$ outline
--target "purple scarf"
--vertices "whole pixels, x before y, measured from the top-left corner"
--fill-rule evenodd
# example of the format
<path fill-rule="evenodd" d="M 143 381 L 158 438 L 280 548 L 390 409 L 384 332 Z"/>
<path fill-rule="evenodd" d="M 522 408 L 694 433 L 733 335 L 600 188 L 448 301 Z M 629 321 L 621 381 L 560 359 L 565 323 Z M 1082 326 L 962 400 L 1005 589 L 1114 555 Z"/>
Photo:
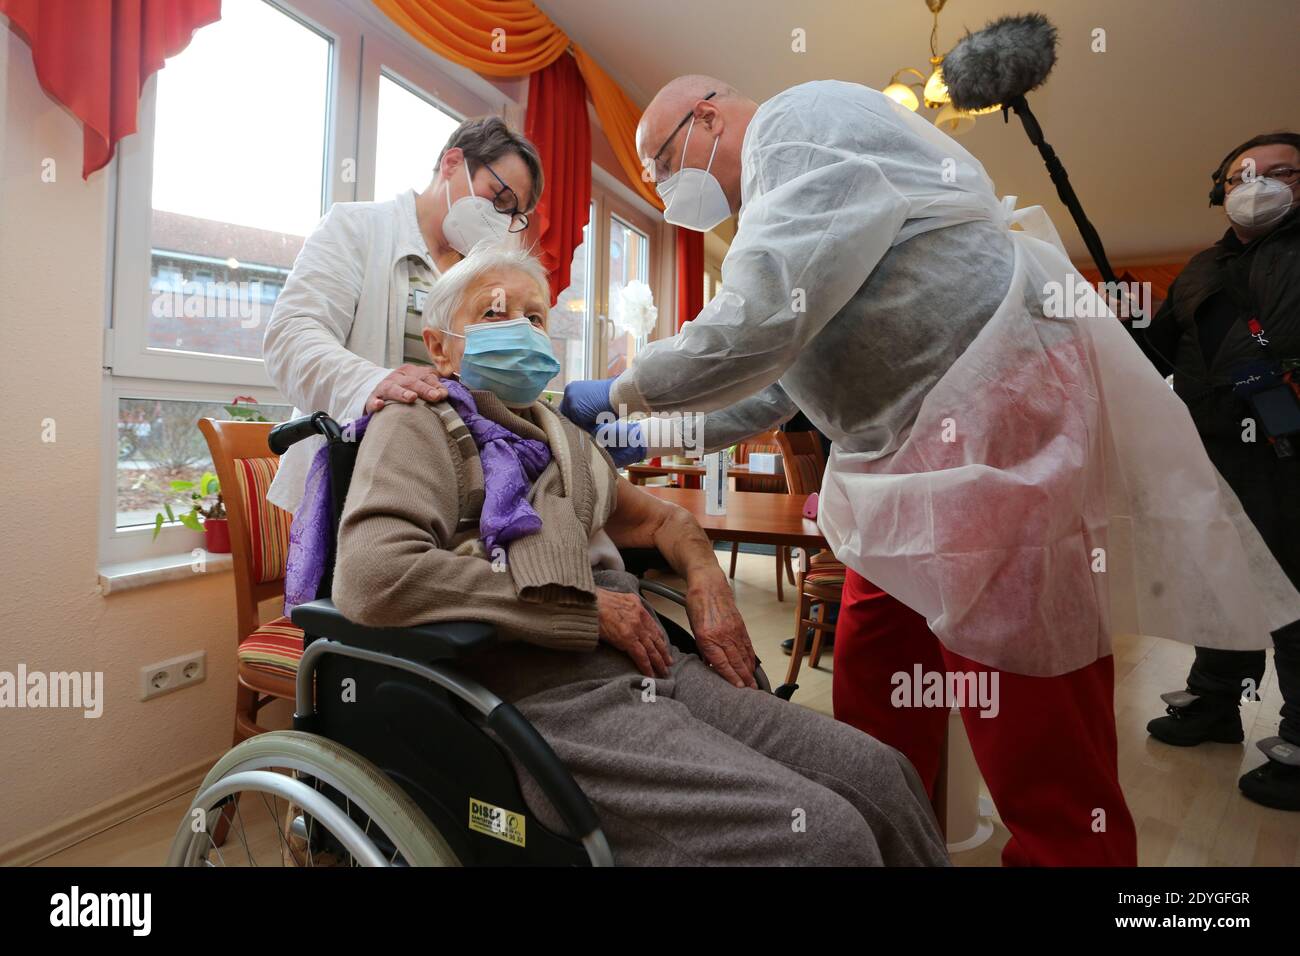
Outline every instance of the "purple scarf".
<path fill-rule="evenodd" d="M 449 401 L 470 432 L 480 456 L 484 478 L 484 499 L 480 519 L 480 537 L 490 557 L 496 549 L 540 529 L 542 520 L 526 499 L 532 484 L 553 458 L 545 441 L 523 438 L 481 415 L 470 392 L 458 381 L 442 379 Z M 305 482 L 303 498 L 291 524 L 285 580 L 285 614 L 289 614 L 293 607 L 315 599 L 324 574 L 329 545 L 331 496 L 327 445 L 316 453 Z M 350 425 L 354 441 L 361 441 L 371 416 L 367 414 Z"/>

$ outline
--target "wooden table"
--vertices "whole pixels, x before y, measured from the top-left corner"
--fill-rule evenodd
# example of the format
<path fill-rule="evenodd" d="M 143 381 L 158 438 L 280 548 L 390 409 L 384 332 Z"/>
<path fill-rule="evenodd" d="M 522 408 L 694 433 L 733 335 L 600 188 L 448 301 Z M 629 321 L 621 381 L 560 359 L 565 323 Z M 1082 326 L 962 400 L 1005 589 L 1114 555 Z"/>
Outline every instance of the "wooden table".
<path fill-rule="evenodd" d="M 669 475 L 678 475 L 703 477 L 706 469 L 701 465 L 667 464 L 654 465 L 648 464 L 637 464 L 627 467 L 628 480 L 635 485 L 643 485 L 646 478 Z M 772 477 L 783 476 L 784 472 L 767 473 L 751 472 L 748 466 L 743 464 L 733 464 L 728 466 L 728 477 L 766 474 Z"/>
<path fill-rule="evenodd" d="M 691 512 L 711 540 L 734 541 L 811 549 L 824 549 L 830 547 L 815 522 L 802 516 L 806 496 L 774 493 L 728 491 L 726 498 L 727 515 L 706 515 L 704 491 L 696 489 L 650 486 L 641 489 L 658 498 L 680 505 Z"/>

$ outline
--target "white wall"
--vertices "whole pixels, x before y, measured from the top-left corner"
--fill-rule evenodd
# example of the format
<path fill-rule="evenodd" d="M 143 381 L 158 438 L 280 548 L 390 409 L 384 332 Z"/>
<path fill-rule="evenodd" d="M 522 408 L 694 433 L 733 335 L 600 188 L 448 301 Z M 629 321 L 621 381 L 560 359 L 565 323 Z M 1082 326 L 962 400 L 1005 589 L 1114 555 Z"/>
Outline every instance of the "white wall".
<path fill-rule="evenodd" d="M 5 423 L 0 469 L 0 669 L 104 671 L 105 701 L 102 718 L 86 720 L 78 710 L 0 709 L 0 860 L 7 845 L 229 747 L 233 730 L 235 624 L 232 576 L 227 572 L 101 597 L 97 587 L 97 518 L 103 408 L 101 358 L 110 252 L 108 241 L 110 170 L 81 179 L 81 124 L 38 87 L 29 49 L 0 19 L 0 369 L 0 401 Z M 137 700 L 137 670 L 148 663 L 205 648 L 209 671 L 205 684 L 145 703 Z M 42 161 L 55 161 L 55 182 L 41 182 Z M 54 420 L 55 442 L 42 441 L 45 419 Z"/>

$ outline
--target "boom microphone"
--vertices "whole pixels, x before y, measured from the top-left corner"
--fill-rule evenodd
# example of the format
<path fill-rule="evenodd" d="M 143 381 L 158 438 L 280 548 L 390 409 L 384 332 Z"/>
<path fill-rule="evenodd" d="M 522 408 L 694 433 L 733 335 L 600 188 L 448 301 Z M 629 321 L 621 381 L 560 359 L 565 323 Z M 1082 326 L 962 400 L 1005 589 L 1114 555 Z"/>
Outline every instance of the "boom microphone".
<path fill-rule="evenodd" d="M 1030 14 L 1005 17 L 991 22 L 983 30 L 964 36 L 943 59 L 941 67 L 952 105 L 962 111 L 985 109 L 1000 105 L 1006 121 L 1009 109 L 1019 116 L 1028 136 L 1044 160 L 1059 197 L 1071 214 L 1102 277 L 1110 284 L 1118 281 L 1110 265 L 1100 238 L 1085 214 L 1062 163 L 1044 137 L 1041 128 L 1029 107 L 1024 95 L 1044 83 L 1056 61 L 1057 30 L 1042 14 Z"/>
<path fill-rule="evenodd" d="M 1042 14 L 1003 17 L 992 22 L 981 31 L 965 36 L 942 60 L 942 73 L 954 107 L 963 111 L 978 110 L 1000 105 L 1022 96 L 1044 83 L 1056 61 L 1057 30 Z"/>

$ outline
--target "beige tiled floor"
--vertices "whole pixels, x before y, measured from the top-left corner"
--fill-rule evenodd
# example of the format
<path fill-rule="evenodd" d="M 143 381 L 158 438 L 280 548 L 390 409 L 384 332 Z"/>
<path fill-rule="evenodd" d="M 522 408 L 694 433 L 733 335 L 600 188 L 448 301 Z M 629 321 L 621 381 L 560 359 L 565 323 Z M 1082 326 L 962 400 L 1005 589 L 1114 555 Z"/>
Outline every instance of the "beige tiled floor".
<path fill-rule="evenodd" d="M 1139 831 L 1139 852 L 1141 865 L 1300 865 L 1300 814 L 1268 810 L 1246 800 L 1235 787 L 1238 776 L 1264 760 L 1254 742 L 1277 732 L 1281 701 L 1270 663 L 1260 694 L 1262 701 L 1242 706 L 1248 741 L 1243 745 L 1205 745 L 1184 750 L 1153 742 L 1145 733 L 1145 722 L 1162 711 L 1158 693 L 1181 687 L 1193 653 L 1189 647 L 1154 638 L 1121 638 L 1116 645 L 1116 713 L 1119 739 L 1121 780 Z M 161 863 L 190 797 L 185 795 L 46 859 L 45 864 L 84 865 L 147 865 Z M 756 650 L 774 684 L 782 683 L 788 661 L 778 645 L 793 631 L 794 602 L 788 588 L 785 602 L 776 600 L 772 557 L 741 554 L 735 587 L 738 602 L 747 621 Z M 831 658 L 827 654 L 818 670 L 803 668 L 795 703 L 831 714 Z M 997 865 L 1007 832 L 997 823 L 993 837 L 980 848 L 953 857 L 958 865 Z"/>

